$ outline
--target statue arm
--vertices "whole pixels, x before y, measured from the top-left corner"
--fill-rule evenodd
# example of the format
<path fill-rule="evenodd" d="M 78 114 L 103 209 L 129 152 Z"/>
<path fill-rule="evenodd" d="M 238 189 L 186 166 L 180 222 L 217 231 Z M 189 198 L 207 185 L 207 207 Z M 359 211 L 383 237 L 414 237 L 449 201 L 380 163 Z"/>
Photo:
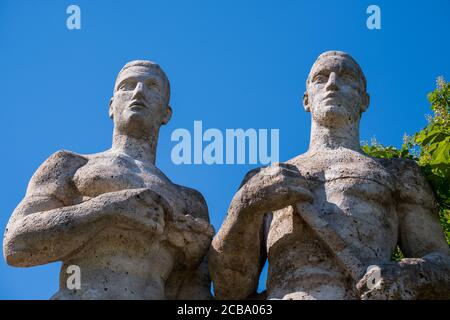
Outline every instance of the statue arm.
<path fill-rule="evenodd" d="M 440 224 L 434 195 L 430 186 L 422 174 L 419 167 L 414 161 L 405 159 L 395 159 L 387 160 L 382 160 L 387 169 L 391 171 L 397 180 L 396 193 L 397 197 L 396 202 L 399 225 L 399 235 L 398 244 L 406 258 L 400 260 L 381 263 L 378 268 L 373 268 L 366 273 L 356 286 L 360 293 L 362 299 L 450 299 L 450 261 L 449 248 L 447 244 Z M 381 275 L 381 280 L 375 286 L 373 280 Z"/>
<path fill-rule="evenodd" d="M 179 186 L 185 207 L 185 215 L 174 215 L 174 219 L 170 223 L 168 227 L 168 236 L 169 242 L 172 246 L 176 247 L 181 254 L 174 269 L 169 276 L 166 283 L 166 299 L 190 299 L 207 300 L 211 299 L 211 283 L 208 270 L 206 255 L 210 246 L 214 233 L 214 229 L 209 222 L 209 216 L 207 204 L 201 193 L 196 190 L 181 186 Z"/>
<path fill-rule="evenodd" d="M 207 259 L 203 258 L 201 264 L 194 268 L 179 268 L 172 271 L 166 283 L 165 289 L 166 299 L 173 300 L 208 300 L 212 299 L 211 290 L 211 283 L 208 271 Z"/>
<path fill-rule="evenodd" d="M 80 247 L 101 230 L 101 225 L 97 221 L 106 213 L 99 199 L 94 199 L 78 205 L 66 206 L 57 199 L 51 196 L 29 196 L 22 201 L 14 212 L 8 224 L 4 238 L 4 256 L 8 264 L 20 267 L 34 266 L 61 260 Z"/>
<path fill-rule="evenodd" d="M 400 187 L 398 209 L 400 224 L 399 246 L 406 257 L 400 263 L 401 268 L 408 269 L 410 274 L 406 273 L 412 282 L 417 286 L 416 290 L 419 298 L 450 298 L 450 251 L 439 222 L 439 217 L 434 194 L 430 186 L 423 176 L 416 162 L 403 160 L 400 164 L 399 177 Z"/>
<path fill-rule="evenodd" d="M 82 245 L 86 240 L 94 235 L 98 230 L 99 225 L 92 222 L 98 214 L 101 206 L 97 205 L 91 205 L 92 201 L 80 204 L 74 206 L 74 202 L 79 195 L 71 183 L 71 179 L 77 170 L 87 162 L 85 158 L 67 151 L 59 151 L 54 154 L 41 165 L 33 176 L 29 184 L 24 198 L 14 211 L 8 223 L 3 242 L 5 259 L 9 265 L 24 267 L 38 265 L 59 260 Z"/>
<path fill-rule="evenodd" d="M 214 291 L 216 299 L 244 299 L 256 292 L 259 278 L 260 272 L 265 261 L 265 246 L 263 242 L 263 232 L 264 212 L 253 212 L 245 210 L 240 210 L 238 205 L 232 203 L 228 212 L 225 220 L 218 233 L 213 240 L 209 255 L 209 267 L 214 286 Z M 235 197 L 233 202 L 238 202 Z"/>
<path fill-rule="evenodd" d="M 278 210 L 300 201 L 312 202 L 312 194 L 308 191 L 307 182 L 300 174 L 296 168 L 290 165 L 279 163 L 267 168 L 253 170 L 247 175 L 233 199 L 224 222 L 213 240 L 209 255 L 210 271 L 215 290 L 215 296 L 220 299 L 244 299 L 255 293 L 262 268 L 266 259 L 266 248 L 264 238 L 264 218 L 266 213 Z"/>
<path fill-rule="evenodd" d="M 138 189 L 106 193 L 81 203 L 81 197 L 72 182 L 75 171 L 87 162 L 86 158 L 64 151 L 59 151 L 50 157 L 37 171 L 32 177 L 25 197 L 12 214 L 7 226 L 3 242 L 4 256 L 7 263 L 14 266 L 25 267 L 43 264 L 61 260 L 82 246 L 103 228 L 112 223 L 110 218 L 114 217 L 114 223 L 129 222 L 130 218 L 125 220 L 126 202 L 132 198 L 137 202 L 149 196 L 150 191 Z"/>
<path fill-rule="evenodd" d="M 249 172 L 246 176 L 241 184 L 240 189 L 234 197 L 229 208 L 225 219 L 218 233 L 213 240 L 209 254 L 209 269 L 214 285 L 214 291 L 216 299 L 244 299 L 255 292 L 258 284 L 259 274 L 263 258 L 261 254 L 262 248 L 262 239 L 263 213 L 258 213 L 245 212 L 241 204 L 242 190 L 248 180 L 260 170 L 256 169 Z"/>

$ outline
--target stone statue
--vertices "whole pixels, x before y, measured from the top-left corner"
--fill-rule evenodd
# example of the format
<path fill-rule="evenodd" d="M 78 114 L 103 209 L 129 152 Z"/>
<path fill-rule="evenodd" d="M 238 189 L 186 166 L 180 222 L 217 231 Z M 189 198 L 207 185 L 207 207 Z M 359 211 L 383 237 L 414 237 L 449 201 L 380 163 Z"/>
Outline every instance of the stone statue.
<path fill-rule="evenodd" d="M 309 151 L 286 162 L 249 171 L 232 200 L 225 221 L 213 240 L 209 255 L 209 268 L 214 285 L 216 298 L 225 299 L 258 298 L 255 294 L 261 270 L 267 257 L 269 263 L 266 298 L 271 299 L 407 299 L 450 298 L 450 266 L 449 249 L 440 226 L 433 193 L 414 161 L 403 159 L 375 159 L 364 154 L 360 148 L 359 131 L 360 117 L 369 105 L 365 76 L 357 63 L 347 53 L 331 51 L 320 55 L 312 68 L 306 83 L 307 88 L 303 99 L 305 110 L 313 115 Z M 390 260 L 397 244 L 407 258 L 397 262 Z"/>
<path fill-rule="evenodd" d="M 8 264 L 19 267 L 27 267 L 59 261 L 63 262 L 60 275 L 60 289 L 52 298 L 62 299 L 208 299 L 210 295 L 210 283 L 204 258 L 208 250 L 214 231 L 210 224 L 207 206 L 201 194 L 195 190 L 172 183 L 155 165 L 156 148 L 160 127 L 170 120 L 172 111 L 169 105 L 170 90 L 168 78 L 158 64 L 148 61 L 132 61 L 125 65 L 118 75 L 110 103 L 109 114 L 114 123 L 112 149 L 97 154 L 81 155 L 66 151 L 58 151 L 43 163 L 31 179 L 25 197 L 15 210 L 7 226 L 4 238 L 4 255 Z M 66 271 L 72 265 L 79 266 L 81 289 L 69 289 L 66 283 L 70 274 Z"/>

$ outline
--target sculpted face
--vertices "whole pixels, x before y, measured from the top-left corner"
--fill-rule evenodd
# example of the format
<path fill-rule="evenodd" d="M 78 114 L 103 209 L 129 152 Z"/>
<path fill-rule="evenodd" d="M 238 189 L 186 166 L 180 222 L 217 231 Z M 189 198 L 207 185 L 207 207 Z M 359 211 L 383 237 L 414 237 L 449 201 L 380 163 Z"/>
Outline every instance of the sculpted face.
<path fill-rule="evenodd" d="M 128 64 L 122 69 L 117 78 L 114 90 L 114 96 L 111 98 L 109 115 L 113 118 L 116 129 L 123 133 L 138 137 L 151 134 L 158 130 L 160 126 L 167 123 L 170 119 L 172 112 L 170 106 L 168 105 L 170 92 L 168 79 L 158 65 L 152 63 L 148 61 L 136 61 Z"/>
<path fill-rule="evenodd" d="M 333 51 L 324 53 L 317 59 L 310 72 L 307 82 L 307 90 L 304 96 L 304 104 L 306 112 L 312 112 L 312 116 L 313 120 L 326 127 L 333 127 L 340 126 L 359 121 L 362 112 L 367 109 L 369 102 L 369 97 L 366 91 L 366 85 L 364 76 L 358 64 L 347 54 Z"/>

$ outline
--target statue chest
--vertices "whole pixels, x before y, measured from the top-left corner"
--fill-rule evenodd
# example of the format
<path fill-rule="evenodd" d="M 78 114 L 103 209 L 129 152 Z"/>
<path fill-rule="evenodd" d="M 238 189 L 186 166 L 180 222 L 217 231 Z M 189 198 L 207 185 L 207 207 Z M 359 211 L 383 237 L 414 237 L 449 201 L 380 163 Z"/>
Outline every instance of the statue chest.
<path fill-rule="evenodd" d="M 175 187 L 155 166 L 147 166 L 127 158 L 119 156 L 94 156 L 89 159 L 88 163 L 79 169 L 76 173 L 73 179 L 75 185 L 82 196 L 92 198 L 104 193 L 137 188 L 150 188 L 165 193 L 172 193 L 176 194 L 178 190 Z"/>
<path fill-rule="evenodd" d="M 310 190 L 315 194 L 315 202 L 318 204 L 327 202 L 339 205 L 341 203 L 351 199 L 357 201 L 383 204 L 392 202 L 395 193 L 396 185 L 395 177 L 377 160 L 356 152 L 350 151 L 344 152 L 335 152 L 333 155 L 328 153 L 316 155 L 296 164 L 302 175 L 307 179 L 310 184 Z"/>
<path fill-rule="evenodd" d="M 331 228 L 365 261 L 389 259 L 397 240 L 398 221 L 395 209 L 396 205 L 395 177 L 374 159 L 361 155 L 350 154 L 342 157 L 338 155 L 328 159 L 320 158 L 296 164 L 302 175 L 307 178 L 314 196 L 313 211 Z M 297 213 L 294 207 L 290 207 L 274 212 L 268 235 L 268 246 L 274 249 L 286 239 L 290 239 L 289 243 L 296 243 L 303 253 L 312 245 L 314 237 L 313 233 L 306 236 L 308 228 Z M 317 254 L 317 249 L 311 251 L 312 256 Z M 280 252 L 285 252 L 280 246 Z"/>
<path fill-rule="evenodd" d="M 384 168 L 376 163 L 363 161 L 362 163 L 336 163 L 331 165 L 324 169 L 323 173 L 320 173 L 311 179 L 312 189 L 313 193 L 317 195 L 318 203 L 328 203 L 337 205 L 339 207 L 347 205 L 350 208 L 340 208 L 348 210 L 355 206 L 357 207 L 358 203 L 365 203 L 370 206 L 388 205 L 394 201 L 395 187 L 395 178 Z"/>

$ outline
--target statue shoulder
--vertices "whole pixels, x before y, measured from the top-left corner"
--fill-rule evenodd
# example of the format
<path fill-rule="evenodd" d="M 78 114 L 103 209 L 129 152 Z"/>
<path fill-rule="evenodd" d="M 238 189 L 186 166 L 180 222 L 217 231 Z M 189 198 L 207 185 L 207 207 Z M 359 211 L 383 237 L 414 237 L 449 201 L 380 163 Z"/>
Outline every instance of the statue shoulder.
<path fill-rule="evenodd" d="M 192 188 L 187 187 L 179 185 L 176 185 L 179 189 L 185 203 L 187 211 L 187 213 L 197 218 L 201 218 L 209 223 L 210 219 L 209 218 L 209 213 L 208 209 L 207 204 L 202 194 L 198 191 Z"/>
<path fill-rule="evenodd" d="M 401 158 L 396 158 L 392 159 L 376 159 L 395 177 L 396 183 L 396 188 L 401 201 L 403 201 L 425 205 L 434 206 L 435 202 L 435 197 L 430 185 L 423 174 L 418 164 L 414 160 Z"/>
<path fill-rule="evenodd" d="M 392 174 L 394 175 L 396 179 L 400 182 L 405 182 L 412 179 L 417 180 L 425 180 L 421 172 L 420 168 L 416 162 L 410 159 L 398 158 L 389 159 L 377 158 L 372 158 L 379 163 Z"/>
<path fill-rule="evenodd" d="M 74 192 L 71 181 L 76 171 L 88 162 L 88 157 L 64 150 L 60 150 L 51 155 L 36 171 L 31 179 L 27 189 L 27 195 L 35 194 L 48 195 L 52 195 L 63 201 Z"/>
<path fill-rule="evenodd" d="M 298 169 L 302 174 L 305 171 L 309 172 L 314 171 L 322 171 L 323 169 L 323 160 L 321 157 L 317 157 L 314 155 L 309 154 L 311 153 L 306 152 L 288 160 L 286 163 L 294 166 L 298 168 Z"/>

